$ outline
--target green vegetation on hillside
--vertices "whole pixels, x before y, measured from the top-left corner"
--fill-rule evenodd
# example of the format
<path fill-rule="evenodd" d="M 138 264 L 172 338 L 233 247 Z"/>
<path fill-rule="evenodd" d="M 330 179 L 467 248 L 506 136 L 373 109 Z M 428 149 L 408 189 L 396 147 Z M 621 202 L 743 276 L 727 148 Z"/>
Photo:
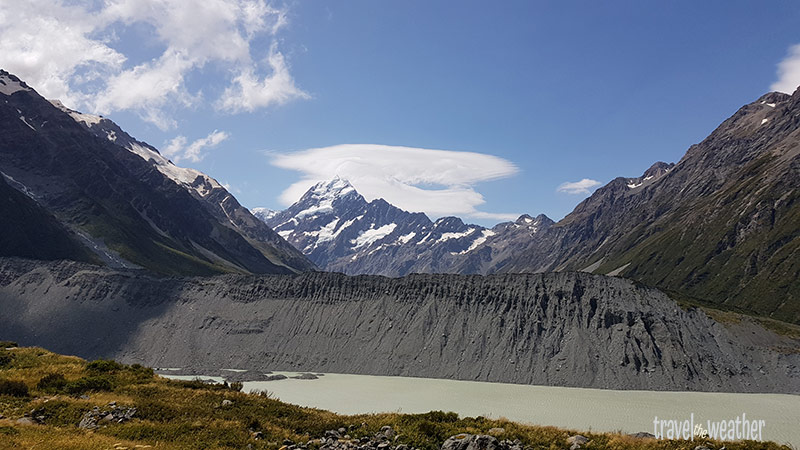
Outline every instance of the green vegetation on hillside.
<path fill-rule="evenodd" d="M 154 375 L 151 369 L 136 365 L 130 366 L 104 360 L 88 362 L 76 357 L 58 355 L 39 348 L 13 348 L 14 342 L 0 342 L 0 448 L 54 448 L 65 449 L 154 448 L 169 449 L 250 448 L 280 449 L 287 439 L 317 449 L 326 431 L 345 428 L 352 439 L 375 435 L 384 426 L 389 425 L 398 433 L 394 445 L 403 444 L 425 450 L 438 450 L 448 437 L 461 433 L 486 434 L 493 428 L 503 428 L 501 432 L 494 431 L 498 439 L 520 440 L 526 448 L 537 449 L 567 448 L 566 439 L 575 433 L 555 428 L 522 425 L 501 419 L 459 418 L 455 413 L 433 412 L 422 414 L 383 414 L 344 416 L 325 411 L 286 404 L 266 393 L 248 394 L 240 392 L 241 384 L 208 385 L 198 381 L 171 381 Z M 584 448 L 634 449 L 639 448 L 667 449 L 694 448 L 699 442 L 638 439 L 622 434 L 581 433 L 591 440 Z M 93 430 L 80 429 L 78 425 L 94 407 L 107 408 L 111 403 L 121 410 L 136 408 L 131 420 L 99 422 L 100 426 Z M 781 449 L 774 443 L 743 442 L 724 444 L 729 449 Z M 722 443 L 710 441 L 704 444 L 719 449 Z"/>
<path fill-rule="evenodd" d="M 771 172 L 781 161 L 777 156 L 765 155 L 742 167 L 719 192 L 697 201 L 694 205 L 682 207 L 653 223 L 642 223 L 613 244 L 613 250 L 595 272 L 606 273 L 630 263 L 621 275 L 693 300 L 692 303 L 800 324 L 800 217 L 800 192 L 785 184 L 766 182 L 763 174 Z M 585 267 L 590 261 L 582 261 L 575 266 Z"/>

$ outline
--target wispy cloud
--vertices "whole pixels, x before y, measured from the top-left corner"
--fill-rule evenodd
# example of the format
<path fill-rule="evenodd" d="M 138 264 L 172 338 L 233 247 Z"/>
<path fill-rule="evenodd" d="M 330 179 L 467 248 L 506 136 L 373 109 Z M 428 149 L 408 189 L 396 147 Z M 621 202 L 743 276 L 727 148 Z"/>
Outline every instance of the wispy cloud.
<path fill-rule="evenodd" d="M 777 72 L 778 80 L 772 84 L 771 90 L 792 94 L 800 85 L 800 43 L 789 48 L 787 56 L 779 63 Z"/>
<path fill-rule="evenodd" d="M 519 172 L 517 167 L 509 161 L 495 156 L 480 153 L 368 144 L 352 144 L 310 149 L 291 153 L 270 153 L 272 165 L 302 173 L 302 179 L 288 187 L 281 195 L 280 199 L 283 204 L 288 205 L 298 200 L 307 189 L 317 182 L 330 179 L 337 175 L 350 181 L 358 191 L 368 199 L 381 198 L 405 210 L 426 212 L 432 216 L 457 215 L 469 217 L 505 220 L 516 218 L 516 214 L 480 212 L 477 207 L 485 203 L 484 197 L 474 187 L 477 183 L 509 177 Z"/>
<path fill-rule="evenodd" d="M 596 180 L 585 178 L 581 180 L 576 182 L 566 182 L 558 186 L 557 192 L 560 192 L 570 194 L 590 194 L 591 190 L 601 185 L 602 183 Z"/>
<path fill-rule="evenodd" d="M 169 141 L 162 150 L 163 154 L 175 162 L 186 160 L 193 162 L 200 162 L 205 156 L 204 150 L 215 147 L 225 140 L 229 137 L 228 133 L 215 130 L 204 138 L 198 139 L 187 145 L 187 140 L 185 136 L 178 136 Z"/>
<path fill-rule="evenodd" d="M 177 125 L 170 115 L 178 108 L 195 106 L 203 97 L 202 92 L 190 92 L 186 81 L 188 77 L 208 71 L 220 78 L 218 98 L 209 103 L 229 112 L 248 111 L 307 97 L 306 93 L 296 86 L 277 43 L 277 33 L 288 24 L 286 8 L 275 8 L 265 0 L 107 0 L 103 2 L 76 2 L 68 0 L 25 0 L 0 12 L 0 66 L 24 79 L 46 97 L 61 99 L 67 106 L 98 114 L 108 114 L 122 110 L 133 111 L 164 130 Z M 140 39 L 139 46 L 119 41 L 118 36 L 128 34 Z M 272 42 L 268 55 L 259 54 L 259 47 L 253 42 Z M 126 53 L 128 48 L 138 48 L 137 53 Z"/>

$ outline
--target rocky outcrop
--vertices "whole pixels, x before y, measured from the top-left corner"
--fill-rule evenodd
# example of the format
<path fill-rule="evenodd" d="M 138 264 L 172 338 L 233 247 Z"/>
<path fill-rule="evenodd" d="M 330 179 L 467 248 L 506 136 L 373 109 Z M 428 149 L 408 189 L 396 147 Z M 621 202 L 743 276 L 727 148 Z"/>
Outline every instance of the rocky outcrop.
<path fill-rule="evenodd" d="M 116 402 L 111 402 L 103 408 L 96 406 L 91 410 L 86 412 L 79 423 L 77 428 L 91 430 L 113 423 L 123 423 L 131 420 L 136 415 L 137 409 L 134 407 L 125 407 L 117 406 Z"/>
<path fill-rule="evenodd" d="M 111 357 L 157 367 L 276 370 L 393 375 L 600 388 L 764 392 L 800 392 L 799 355 L 774 352 L 761 347 L 738 344 L 738 337 L 697 309 L 684 310 L 662 293 L 623 279 L 575 272 L 478 276 L 448 275 L 410 275 L 401 279 L 321 273 L 292 276 L 253 276 L 231 275 L 203 278 L 155 278 L 140 271 L 117 271 L 75 262 L 45 263 L 3 258 L 0 262 L 0 309 L 4 336 L 26 345 L 40 345 L 59 352 L 89 357 Z"/>
<path fill-rule="evenodd" d="M 508 440 L 498 441 L 495 437 L 488 435 L 474 435 L 465 433 L 449 437 L 442 445 L 441 450 L 524 450 L 520 441 L 512 441 Z"/>

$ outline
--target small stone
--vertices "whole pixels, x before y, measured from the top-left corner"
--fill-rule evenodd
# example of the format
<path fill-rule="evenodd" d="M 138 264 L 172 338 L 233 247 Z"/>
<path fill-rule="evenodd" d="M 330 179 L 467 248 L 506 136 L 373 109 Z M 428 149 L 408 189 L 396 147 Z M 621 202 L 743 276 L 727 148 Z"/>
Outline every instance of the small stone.
<path fill-rule="evenodd" d="M 708 447 L 703 445 L 697 445 L 694 450 L 712 450 Z"/>
<path fill-rule="evenodd" d="M 573 435 L 566 439 L 567 444 L 576 444 L 581 445 L 585 444 L 590 441 L 589 440 L 589 439 L 581 435 Z"/>
<path fill-rule="evenodd" d="M 495 437 L 488 435 L 474 435 L 463 433 L 458 435 L 452 436 L 445 441 L 440 450 L 500 450 L 500 445 Z"/>
<path fill-rule="evenodd" d="M 227 407 L 233 405 L 233 403 L 231 400 L 225 399 L 224 399 L 221 404 L 223 407 Z"/>
<path fill-rule="evenodd" d="M 339 433 L 342 434 L 346 433 L 347 430 L 344 427 L 340 427 L 338 430 Z"/>
<path fill-rule="evenodd" d="M 387 425 L 382 427 L 381 426 L 380 432 L 385 436 L 390 439 L 394 437 L 395 436 L 395 432 L 392 428 L 392 427 Z"/>
<path fill-rule="evenodd" d="M 33 420 L 27 417 L 24 417 L 16 420 L 16 424 L 21 425 L 34 425 L 35 423 Z"/>
<path fill-rule="evenodd" d="M 337 440 L 341 437 L 340 433 L 336 430 L 329 430 L 325 432 L 325 438 L 330 439 L 337 439 Z"/>
<path fill-rule="evenodd" d="M 628 435 L 635 438 L 642 439 L 654 438 L 656 437 L 652 434 L 647 432 L 638 432 L 636 433 Z"/>
<path fill-rule="evenodd" d="M 294 442 L 290 439 L 286 438 L 288 439 L 284 439 L 284 441 L 282 443 L 283 445 L 290 446 L 294 444 Z"/>
<path fill-rule="evenodd" d="M 350 435 L 348 434 L 346 434 L 342 437 L 346 440 L 350 440 L 352 439 Z"/>
<path fill-rule="evenodd" d="M 391 445 L 390 444 L 386 442 L 381 442 L 383 443 L 378 444 L 377 448 L 382 450 L 387 448 Z"/>

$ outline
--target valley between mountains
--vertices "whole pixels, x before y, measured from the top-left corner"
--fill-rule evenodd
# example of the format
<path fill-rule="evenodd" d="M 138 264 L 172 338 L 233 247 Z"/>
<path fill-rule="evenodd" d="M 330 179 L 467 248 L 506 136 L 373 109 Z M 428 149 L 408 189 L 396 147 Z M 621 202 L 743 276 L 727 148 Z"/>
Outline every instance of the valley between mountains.
<path fill-rule="evenodd" d="M 283 211 L 248 210 L 214 178 L 192 169 L 178 167 L 155 148 L 132 137 L 110 120 L 77 112 L 43 97 L 16 76 L 0 71 L 0 227 L 0 337 L 90 358 L 111 357 L 130 363 L 208 370 L 239 366 L 254 370 L 293 370 L 412 376 L 619 389 L 800 393 L 800 357 L 797 326 L 800 321 L 800 93 L 769 93 L 740 109 L 676 163 L 657 162 L 638 177 L 616 179 L 603 186 L 557 223 L 541 213 L 485 228 L 451 216 L 432 220 L 422 213 L 404 211 L 381 199 L 367 200 L 346 180 L 339 178 L 313 185 L 299 201 Z"/>

